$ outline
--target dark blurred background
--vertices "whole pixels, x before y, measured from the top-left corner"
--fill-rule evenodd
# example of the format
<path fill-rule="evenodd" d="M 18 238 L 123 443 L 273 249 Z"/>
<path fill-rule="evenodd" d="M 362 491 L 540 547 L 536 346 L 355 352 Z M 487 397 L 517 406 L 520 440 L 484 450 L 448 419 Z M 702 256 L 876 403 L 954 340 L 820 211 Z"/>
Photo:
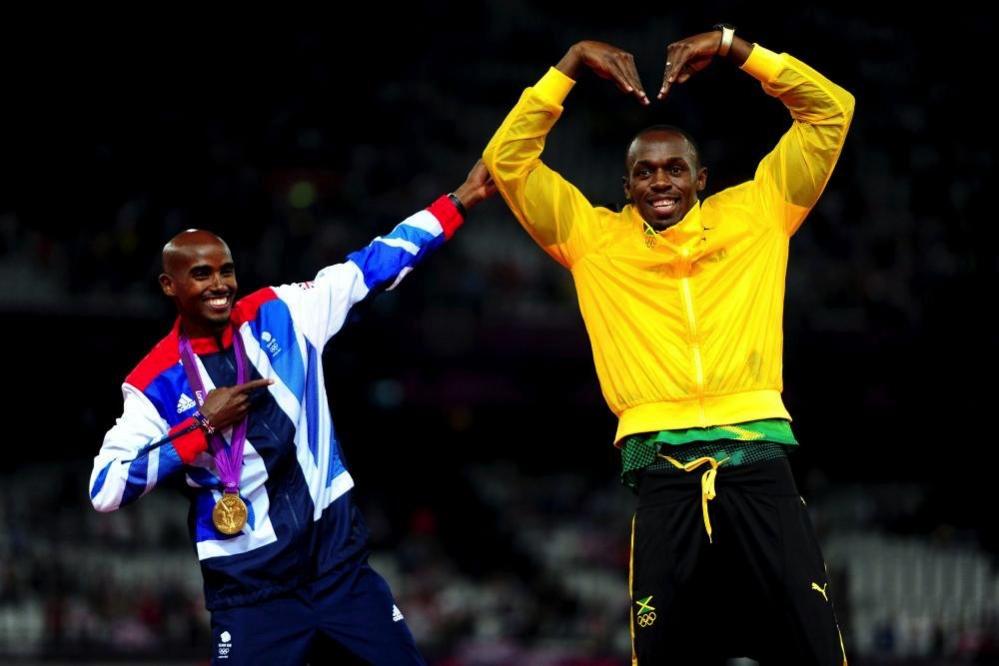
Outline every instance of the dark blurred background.
<path fill-rule="evenodd" d="M 160 247 L 180 229 L 203 226 L 225 236 L 235 255 L 241 290 L 306 279 L 459 184 L 519 95 L 580 38 L 601 39 L 633 52 L 647 90 L 659 89 L 666 43 L 728 20 L 749 40 L 793 54 L 856 94 L 857 112 L 843 155 L 821 201 L 792 242 L 785 312 L 785 396 L 801 446 L 793 464 L 822 540 L 852 664 L 999 663 L 999 585 L 990 414 L 996 365 L 991 317 L 996 270 L 995 229 L 984 199 L 995 183 L 992 17 L 954 3 L 900 13 L 871 3 L 827 7 L 725 3 L 656 9 L 636 3 L 605 9 L 524 0 L 501 3 L 424 3 L 205 15 L 175 10 L 38 17 L 4 24 L 0 178 L 0 330 L 5 331 L 7 433 L 0 469 L 0 655 L 4 661 L 205 662 L 209 645 L 198 567 L 186 537 L 184 501 L 164 491 L 110 516 L 94 513 L 86 497 L 91 460 L 121 409 L 120 381 L 173 322 L 156 282 Z M 393 291 L 356 310 L 324 355 L 334 418 L 373 538 L 375 566 L 387 576 L 429 661 L 441 665 L 609 666 L 628 662 L 628 529 L 635 498 L 619 482 L 613 418 L 602 400 L 569 275 L 536 247 L 498 198 L 476 208 L 456 238 Z M 647 110 L 589 75 L 575 87 L 543 157 L 598 205 L 620 206 L 624 149 L 635 130 L 660 121 L 680 125 L 698 137 L 709 172 L 708 194 L 746 179 L 791 122 L 782 105 L 729 63 L 718 62 Z"/>

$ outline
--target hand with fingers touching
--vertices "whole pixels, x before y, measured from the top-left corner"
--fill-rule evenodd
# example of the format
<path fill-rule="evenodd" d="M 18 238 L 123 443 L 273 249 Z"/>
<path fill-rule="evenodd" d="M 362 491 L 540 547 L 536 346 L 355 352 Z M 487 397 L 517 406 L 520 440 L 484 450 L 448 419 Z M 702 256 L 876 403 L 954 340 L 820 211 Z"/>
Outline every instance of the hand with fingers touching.
<path fill-rule="evenodd" d="M 251 398 L 249 394 L 256 389 L 268 386 L 275 382 L 271 379 L 257 379 L 229 387 L 218 387 L 208 392 L 204 402 L 199 410 L 214 430 L 222 430 L 238 422 L 248 413 L 251 405 Z"/>
<path fill-rule="evenodd" d="M 638 494 L 639 510 L 632 524 L 632 646 L 635 663 L 719 663 L 754 650 L 753 634 L 772 630 L 773 617 L 766 613 L 750 618 L 750 632 L 722 632 L 700 620 L 727 591 L 728 580 L 714 586 L 709 572 L 719 556 L 778 563 L 776 569 L 740 572 L 755 591 L 745 603 L 768 605 L 767 581 L 780 580 L 790 591 L 773 610 L 795 620 L 781 629 L 790 639 L 768 648 L 773 663 L 846 664 L 845 649 L 826 588 L 825 566 L 799 497 L 791 491 L 770 514 L 774 496 L 758 493 L 760 487 L 795 488 L 787 456 L 798 445 L 782 397 L 783 308 L 791 238 L 820 197 L 839 157 L 853 114 L 854 96 L 800 60 L 739 39 L 733 26 L 722 24 L 669 45 L 659 98 L 709 65 L 716 55 L 738 66 L 788 111 L 784 134 L 742 183 L 707 195 L 708 168 L 693 136 L 681 127 L 659 123 L 638 129 L 623 151 L 622 207 L 597 206 L 570 179 L 543 161 L 546 144 L 566 110 L 577 76 L 586 67 L 648 105 L 631 55 L 609 44 L 581 41 L 521 95 L 484 150 L 484 160 L 513 216 L 540 248 L 570 272 L 602 393 L 619 422 L 612 442 L 620 448 L 621 480 Z M 684 497 L 690 511 L 659 510 L 664 496 Z M 704 609 L 691 612 L 684 590 L 706 591 Z M 689 563 L 680 574 L 668 563 L 677 552 Z M 710 515 L 726 516 L 727 527 L 712 528 Z M 745 530 L 745 515 L 767 516 Z M 701 486 L 683 475 L 698 466 Z M 575 145 L 573 155 L 585 161 L 585 146 Z M 768 557 L 769 551 L 795 553 L 790 558 Z M 784 521 L 778 512 L 806 518 Z M 715 477 L 730 485 L 715 489 Z M 735 159 L 736 145 L 723 153 Z"/>
<path fill-rule="evenodd" d="M 581 67 L 585 65 L 601 78 L 612 80 L 622 92 L 633 95 L 644 105 L 648 105 L 649 101 L 639 77 L 632 54 L 612 45 L 603 42 L 587 40 L 576 43 L 570 48 L 555 67 L 569 78 L 577 79 Z"/>
<path fill-rule="evenodd" d="M 657 98 L 664 100 L 672 84 L 686 82 L 696 73 L 705 69 L 716 55 L 728 57 L 739 67 L 743 64 L 752 49 L 753 45 L 734 34 L 730 36 L 731 43 L 726 52 L 721 52 L 725 31 L 720 29 L 695 35 L 670 44 L 667 48 L 667 53 L 662 85 Z"/>

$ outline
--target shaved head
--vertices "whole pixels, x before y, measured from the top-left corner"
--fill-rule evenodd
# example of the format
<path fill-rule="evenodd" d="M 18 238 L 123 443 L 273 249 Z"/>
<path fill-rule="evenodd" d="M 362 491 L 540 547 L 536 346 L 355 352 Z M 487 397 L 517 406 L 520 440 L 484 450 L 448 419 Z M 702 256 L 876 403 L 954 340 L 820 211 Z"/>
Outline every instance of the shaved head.
<path fill-rule="evenodd" d="M 222 247 L 225 253 L 231 255 L 229 248 L 223 239 L 211 232 L 198 229 L 188 229 L 177 234 L 163 247 L 162 256 L 162 264 L 163 272 L 170 275 L 176 275 L 178 271 L 186 268 L 189 264 L 191 259 L 200 254 L 206 247 Z"/>
<path fill-rule="evenodd" d="M 699 149 L 693 138 L 687 131 L 672 125 L 661 124 L 647 127 L 640 131 L 633 137 L 626 154 L 626 173 L 630 171 L 636 159 L 636 155 L 643 140 L 660 140 L 671 135 L 677 136 L 686 144 L 686 148 L 692 158 L 694 169 L 702 167 Z"/>

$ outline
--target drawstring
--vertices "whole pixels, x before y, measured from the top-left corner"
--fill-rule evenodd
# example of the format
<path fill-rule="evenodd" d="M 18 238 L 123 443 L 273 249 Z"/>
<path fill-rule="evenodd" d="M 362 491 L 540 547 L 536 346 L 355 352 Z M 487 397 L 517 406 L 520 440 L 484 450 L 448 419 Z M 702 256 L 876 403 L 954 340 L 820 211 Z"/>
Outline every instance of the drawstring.
<path fill-rule="evenodd" d="M 701 478 L 703 519 L 709 540 L 712 544 L 712 529 L 708 509 L 708 502 L 716 497 L 715 482 L 717 475 L 718 467 L 729 459 L 728 457 L 718 461 L 711 457 L 707 456 L 682 464 L 673 458 L 662 454 L 658 455 L 668 461 L 676 467 L 687 472 L 691 472 L 706 463 L 710 465 L 710 469 L 706 470 Z"/>

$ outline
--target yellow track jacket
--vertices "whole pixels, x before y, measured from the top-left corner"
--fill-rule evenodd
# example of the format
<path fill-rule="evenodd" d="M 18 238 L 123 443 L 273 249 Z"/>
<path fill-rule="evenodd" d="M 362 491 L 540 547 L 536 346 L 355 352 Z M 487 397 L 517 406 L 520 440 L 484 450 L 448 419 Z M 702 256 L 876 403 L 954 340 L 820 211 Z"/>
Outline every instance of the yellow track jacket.
<path fill-rule="evenodd" d="M 575 82 L 553 68 L 534 86 L 526 90 L 485 149 L 484 160 L 501 193 L 518 220 L 541 247 L 572 272 L 604 399 L 619 419 L 615 442 L 633 433 L 730 424 L 765 418 L 791 418 L 782 402 L 782 315 L 789 240 L 823 191 L 841 151 L 854 109 L 854 96 L 793 57 L 755 46 L 742 69 L 759 80 L 765 92 L 780 99 L 794 119 L 791 127 L 758 166 L 752 180 L 713 195 L 696 204 L 681 221 L 655 236 L 656 243 L 647 245 L 642 217 L 630 204 L 619 212 L 591 205 L 583 194 L 540 160 L 546 136 L 562 113 L 562 103 Z"/>

